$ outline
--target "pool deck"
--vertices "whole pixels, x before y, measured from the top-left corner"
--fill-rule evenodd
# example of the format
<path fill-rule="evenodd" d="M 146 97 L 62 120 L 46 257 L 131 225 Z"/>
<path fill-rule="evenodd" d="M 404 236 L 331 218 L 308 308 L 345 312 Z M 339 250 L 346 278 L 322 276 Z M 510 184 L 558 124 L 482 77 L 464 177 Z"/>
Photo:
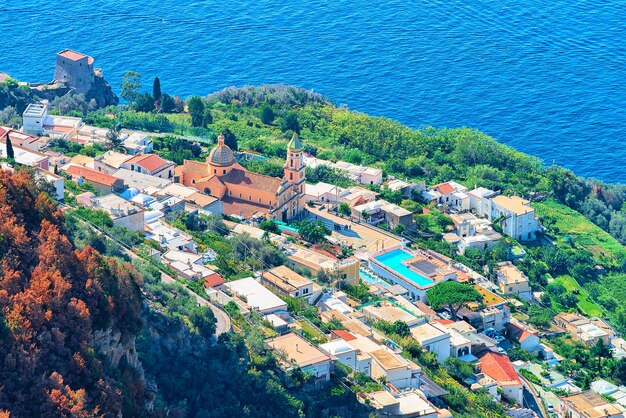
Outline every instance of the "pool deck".
<path fill-rule="evenodd" d="M 355 223 L 348 219 L 337 216 L 325 210 L 320 210 L 319 207 L 307 207 L 306 209 L 309 213 L 309 218 L 322 220 L 327 228 L 332 231 L 332 236 L 343 243 L 351 245 L 357 250 L 361 249 L 368 252 L 380 250 L 384 248 L 389 248 L 397 246 L 401 244 L 401 238 L 389 232 L 379 230 L 363 223 Z M 333 227 L 334 223 L 342 225 L 348 225 L 352 228 L 348 230 L 343 229 L 336 231 Z"/>

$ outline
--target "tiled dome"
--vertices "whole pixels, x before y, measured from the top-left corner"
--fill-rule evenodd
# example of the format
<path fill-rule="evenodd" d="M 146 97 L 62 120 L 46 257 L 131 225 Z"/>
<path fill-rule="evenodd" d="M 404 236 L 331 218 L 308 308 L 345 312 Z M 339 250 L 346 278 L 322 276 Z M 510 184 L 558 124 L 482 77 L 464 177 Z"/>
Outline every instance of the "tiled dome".
<path fill-rule="evenodd" d="M 224 137 L 221 133 L 218 138 L 218 145 L 212 149 L 207 159 L 211 165 L 222 166 L 227 166 L 231 165 L 236 162 L 234 155 L 232 151 L 224 142 Z"/>

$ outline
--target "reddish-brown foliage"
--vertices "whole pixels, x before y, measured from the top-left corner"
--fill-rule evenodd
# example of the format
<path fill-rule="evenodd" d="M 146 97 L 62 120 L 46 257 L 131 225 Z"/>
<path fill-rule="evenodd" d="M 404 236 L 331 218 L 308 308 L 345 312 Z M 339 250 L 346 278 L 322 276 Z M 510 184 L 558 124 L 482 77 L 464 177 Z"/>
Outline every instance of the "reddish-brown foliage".
<path fill-rule="evenodd" d="M 11 173 L 0 170 L 0 411 L 7 410 L 12 417 L 35 416 L 68 416 L 77 417 L 116 416 L 123 412 L 123 405 L 138 405 L 143 394 L 140 382 L 116 380 L 108 371 L 107 360 L 99 356 L 93 345 L 94 332 L 99 329 L 111 329 L 122 332 L 125 338 L 134 337 L 140 328 L 141 303 L 139 275 L 130 267 L 105 257 L 89 246 L 80 251 L 76 250 L 63 231 L 61 210 L 39 188 L 26 172 Z M 136 375 L 125 373 L 124 380 Z"/>

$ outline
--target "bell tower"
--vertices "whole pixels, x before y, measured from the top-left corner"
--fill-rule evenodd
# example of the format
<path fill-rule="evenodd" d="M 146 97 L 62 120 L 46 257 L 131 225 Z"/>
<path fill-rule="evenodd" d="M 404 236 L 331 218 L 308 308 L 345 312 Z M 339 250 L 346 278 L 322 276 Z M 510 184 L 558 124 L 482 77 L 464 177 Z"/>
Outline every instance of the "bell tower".
<path fill-rule="evenodd" d="M 305 171 L 306 167 L 303 160 L 303 148 L 302 143 L 297 133 L 294 133 L 292 138 L 288 144 L 287 149 L 287 159 L 284 168 L 284 178 L 294 184 L 293 189 L 296 194 L 297 192 L 297 212 L 299 213 L 302 209 L 305 180 L 306 180 Z"/>

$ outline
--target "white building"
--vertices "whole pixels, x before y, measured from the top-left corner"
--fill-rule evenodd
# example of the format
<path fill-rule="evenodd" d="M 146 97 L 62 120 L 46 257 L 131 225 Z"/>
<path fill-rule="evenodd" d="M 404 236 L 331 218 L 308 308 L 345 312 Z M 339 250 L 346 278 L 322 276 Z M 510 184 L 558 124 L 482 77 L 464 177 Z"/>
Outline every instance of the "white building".
<path fill-rule="evenodd" d="M 144 232 L 144 211 L 137 206 L 113 193 L 112 193 L 107 195 L 93 198 L 92 201 L 92 209 L 102 210 L 108 213 L 112 219 L 114 224 L 124 227 L 131 231 L 135 231 Z"/>
<path fill-rule="evenodd" d="M 124 147 L 130 154 L 149 153 L 153 152 L 153 141 L 149 138 L 147 134 L 139 132 L 133 132 L 125 138 L 123 143 Z"/>
<path fill-rule="evenodd" d="M 371 373 L 371 366 L 372 360 L 371 356 L 361 352 L 343 339 L 339 338 L 319 346 L 321 350 L 336 359 L 341 363 L 348 366 L 354 371 L 363 373 L 370 377 Z"/>
<path fill-rule="evenodd" d="M 47 106 L 42 103 L 32 103 L 27 106 L 22 116 L 23 124 L 22 130 L 27 134 L 41 136 L 44 132 L 44 122 L 47 115 Z"/>
<path fill-rule="evenodd" d="M 64 198 L 64 178 L 48 171 L 40 168 L 36 168 L 35 174 L 46 180 L 47 182 L 51 184 L 54 189 L 54 194 L 52 197 L 57 200 L 62 201 Z"/>
<path fill-rule="evenodd" d="M 305 299 L 309 304 L 313 304 L 319 297 L 322 291 L 321 286 L 283 265 L 284 266 L 278 266 L 267 271 L 262 274 L 261 279 L 263 284 L 285 295 L 293 297 L 299 297 Z"/>
<path fill-rule="evenodd" d="M 316 381 L 324 382 L 330 380 L 330 375 L 332 360 L 330 356 L 314 346 L 298 335 L 293 333 L 289 333 L 266 341 L 270 348 L 284 353 L 286 359 L 281 361 L 281 366 L 286 370 L 290 370 L 296 367 L 301 369 L 304 373 L 309 373 L 314 376 Z"/>
<path fill-rule="evenodd" d="M 174 175 L 175 164 L 162 158 L 155 154 L 137 154 L 132 158 L 122 163 L 121 167 L 131 171 L 165 179 L 172 179 Z"/>
<path fill-rule="evenodd" d="M 446 358 L 450 357 L 451 351 L 451 342 L 450 333 L 442 327 L 438 327 L 430 323 L 426 323 L 421 325 L 411 328 L 411 334 L 415 340 L 419 342 L 424 350 L 436 354 L 438 362 L 442 364 Z"/>
<path fill-rule="evenodd" d="M 324 165 L 342 172 L 353 181 L 360 184 L 382 184 L 382 170 L 373 167 L 361 166 L 341 161 L 335 163 L 328 161 L 319 159 L 310 155 L 304 154 L 304 163 L 307 167 L 314 168 L 321 165 Z"/>
<path fill-rule="evenodd" d="M 498 268 L 496 271 L 496 279 L 501 293 L 505 295 L 514 295 L 528 301 L 532 299 L 532 290 L 528 277 L 514 265 L 510 262 L 503 262 L 498 264 Z"/>
<path fill-rule="evenodd" d="M 263 314 L 270 314 L 279 311 L 287 311 L 287 304 L 258 282 L 253 277 L 227 282 L 225 286 L 234 294 L 241 298 L 252 308 Z"/>
<path fill-rule="evenodd" d="M 29 104 L 23 113 L 23 124 L 22 131 L 28 134 L 40 136 L 45 135 L 55 138 L 70 138 L 75 135 L 77 131 L 83 124 L 81 118 L 65 116 L 48 115 L 48 104 L 41 102 L 37 103 Z"/>
<path fill-rule="evenodd" d="M 539 227 L 538 219 L 533 208 L 530 206 L 530 202 L 518 196 L 509 197 L 500 195 L 492 198 L 489 213 L 489 219 L 493 222 L 499 224 L 504 234 L 512 237 L 520 241 L 527 241 L 534 240 Z"/>
<path fill-rule="evenodd" d="M 468 188 L 454 181 L 450 181 L 433 186 L 426 190 L 422 191 L 422 197 L 429 201 L 433 201 L 437 203 L 459 211 L 468 211 L 470 208 L 470 196 L 467 194 Z"/>
<path fill-rule="evenodd" d="M 483 187 L 478 187 L 468 192 L 470 199 L 470 208 L 477 216 L 484 217 L 489 217 L 490 205 L 490 199 L 498 193 Z"/>
<path fill-rule="evenodd" d="M 163 214 L 158 211 L 155 211 L 145 215 L 146 220 L 145 225 L 146 237 L 157 242 L 162 246 L 170 250 L 187 251 L 195 253 L 197 252 L 196 245 L 190 236 L 176 228 L 171 227 L 162 221 Z M 160 217 L 156 214 L 160 213 Z"/>
<path fill-rule="evenodd" d="M 320 182 L 316 184 L 305 184 L 305 194 L 303 198 L 305 202 L 313 201 L 314 202 L 336 202 L 339 200 L 339 196 L 344 190 L 344 189 L 334 185 L 326 183 Z"/>

